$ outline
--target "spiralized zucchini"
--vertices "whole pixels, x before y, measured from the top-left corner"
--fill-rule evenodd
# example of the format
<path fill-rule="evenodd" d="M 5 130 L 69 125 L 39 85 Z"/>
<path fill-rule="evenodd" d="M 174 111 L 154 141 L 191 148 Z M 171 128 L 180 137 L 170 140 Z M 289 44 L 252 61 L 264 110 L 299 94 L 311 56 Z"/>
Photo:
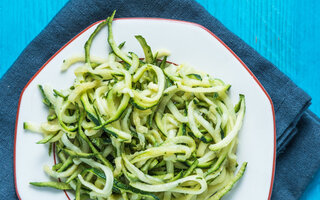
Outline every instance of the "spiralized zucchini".
<path fill-rule="evenodd" d="M 32 185 L 74 191 L 76 199 L 95 199 L 102 200 L 113 199 L 134 200 L 139 199 L 168 200 L 189 199 L 196 200 L 221 199 L 244 174 L 247 163 L 244 163 L 236 175 L 237 161 L 236 150 L 238 142 L 237 134 L 241 128 L 245 112 L 245 98 L 242 94 L 237 105 L 233 106 L 228 95 L 230 86 L 222 81 L 185 65 L 177 65 L 166 63 L 168 52 L 164 51 L 152 52 L 143 36 L 135 36 L 145 52 L 145 59 L 141 61 L 135 53 L 128 54 L 121 49 L 124 44 L 117 46 L 113 37 L 112 30 L 113 15 L 99 25 L 85 45 L 85 57 L 71 58 L 65 61 L 62 70 L 66 70 L 75 62 L 83 62 L 83 65 L 75 69 L 75 82 L 69 89 L 58 91 L 48 86 L 39 86 L 43 99 L 49 110 L 47 121 L 41 124 L 25 122 L 23 127 L 30 131 L 43 133 L 44 137 L 39 143 L 50 145 L 50 151 L 55 146 L 58 162 L 52 167 L 44 166 L 45 173 L 57 181 L 43 182 L 31 182 Z M 108 25 L 108 42 L 112 50 L 107 59 L 90 58 L 91 43 L 95 36 L 104 25 Z"/>

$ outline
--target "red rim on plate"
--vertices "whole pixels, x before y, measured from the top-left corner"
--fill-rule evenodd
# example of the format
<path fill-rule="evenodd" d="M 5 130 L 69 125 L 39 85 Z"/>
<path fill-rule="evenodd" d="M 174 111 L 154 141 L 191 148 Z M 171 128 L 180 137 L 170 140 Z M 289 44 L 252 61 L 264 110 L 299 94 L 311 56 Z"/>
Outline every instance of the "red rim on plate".
<path fill-rule="evenodd" d="M 171 21 L 193 25 L 205 30 L 212 36 L 220 42 L 242 65 L 252 77 L 262 90 L 268 99 L 270 103 L 272 110 L 273 119 L 274 133 L 274 146 L 273 159 L 272 174 L 270 187 L 269 191 L 268 200 L 272 199 L 271 198 L 274 179 L 275 166 L 276 162 L 276 136 L 275 115 L 273 103 L 270 97 L 267 92 L 262 85 L 251 71 L 246 65 L 228 46 L 218 37 L 208 29 L 201 25 L 196 23 L 179 20 L 172 19 L 156 18 L 145 18 L 117 18 L 113 20 L 154 20 Z M 16 168 L 16 146 L 17 130 L 19 114 L 20 109 L 20 105 L 23 94 L 25 90 L 34 79 L 51 60 L 67 46 L 73 41 L 93 26 L 97 24 L 102 22 L 103 20 L 94 23 L 89 26 L 85 29 L 79 33 L 69 41 L 52 56 L 35 74 L 28 82 L 23 89 L 20 95 L 19 99 L 17 112 L 16 117 L 15 131 L 14 142 L 14 174 L 15 188 L 18 199 L 22 200 L 17 189 Z M 71 200 L 66 191 L 64 191 L 68 200 Z M 54 158 L 55 161 L 55 155 Z"/>

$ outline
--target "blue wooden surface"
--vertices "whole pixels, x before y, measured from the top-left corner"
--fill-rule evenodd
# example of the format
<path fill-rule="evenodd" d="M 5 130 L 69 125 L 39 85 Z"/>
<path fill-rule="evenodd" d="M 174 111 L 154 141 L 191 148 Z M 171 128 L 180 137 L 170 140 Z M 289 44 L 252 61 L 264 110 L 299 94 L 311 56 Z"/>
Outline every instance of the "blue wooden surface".
<path fill-rule="evenodd" d="M 224 25 L 272 62 L 282 71 L 290 77 L 295 83 L 301 87 L 311 95 L 313 99 L 311 110 L 320 116 L 320 62 L 318 58 L 320 54 L 320 11 L 320 1 L 316 0 L 307 0 L 303 1 L 297 0 L 223 0 L 196 0 L 201 4 L 214 16 L 220 20 Z M 2 28 L 0 30 L 0 52 L 1 58 L 0 73 L 0 77 L 4 74 L 25 47 L 46 25 L 62 7 L 68 0 L 0 0 L 0 23 Z M 320 170 L 302 197 L 301 200 L 313 200 L 320 199 Z"/>

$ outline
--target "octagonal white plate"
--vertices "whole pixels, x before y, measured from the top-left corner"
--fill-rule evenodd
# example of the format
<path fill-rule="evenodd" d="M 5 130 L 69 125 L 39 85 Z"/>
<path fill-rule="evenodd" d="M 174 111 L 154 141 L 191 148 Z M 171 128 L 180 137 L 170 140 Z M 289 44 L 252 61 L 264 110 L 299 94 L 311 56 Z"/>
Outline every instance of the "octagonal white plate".
<path fill-rule="evenodd" d="M 239 92 L 246 95 L 246 114 L 243 127 L 239 134 L 238 156 L 239 164 L 247 160 L 248 166 L 244 176 L 228 195 L 222 199 L 249 200 L 263 200 L 270 199 L 272 190 L 275 161 L 275 124 L 274 113 L 271 99 L 253 74 L 237 56 L 217 37 L 207 29 L 197 24 L 174 20 L 150 18 L 128 18 L 126 19 L 116 19 L 113 25 L 115 38 L 118 43 L 126 41 L 124 50 L 136 52 L 143 58 L 143 52 L 133 35 L 143 35 L 153 50 L 164 48 L 169 49 L 172 53 L 169 60 L 178 63 L 187 63 L 198 69 L 206 72 L 232 85 L 230 92 L 233 101 L 237 102 Z M 46 181 L 50 179 L 43 171 L 43 164 L 53 164 L 53 158 L 48 156 L 48 146 L 36 144 L 43 136 L 25 131 L 23 127 L 23 121 L 42 122 L 46 120 L 47 110 L 42 102 L 42 98 L 37 86 L 39 84 L 49 84 L 58 89 L 66 88 L 74 82 L 73 67 L 65 73 L 60 73 L 60 68 L 64 59 L 76 54 L 84 53 L 83 45 L 100 21 L 93 24 L 77 35 L 48 60 L 27 84 L 21 94 L 19 106 L 17 114 L 15 136 L 15 148 L 14 157 L 16 193 L 21 200 L 35 200 L 39 199 L 54 200 L 60 200 L 73 199 L 73 194 L 46 188 L 37 188 L 29 185 L 29 181 Z M 107 30 L 105 27 L 93 41 L 91 55 L 105 57 L 110 50 L 107 43 Z"/>

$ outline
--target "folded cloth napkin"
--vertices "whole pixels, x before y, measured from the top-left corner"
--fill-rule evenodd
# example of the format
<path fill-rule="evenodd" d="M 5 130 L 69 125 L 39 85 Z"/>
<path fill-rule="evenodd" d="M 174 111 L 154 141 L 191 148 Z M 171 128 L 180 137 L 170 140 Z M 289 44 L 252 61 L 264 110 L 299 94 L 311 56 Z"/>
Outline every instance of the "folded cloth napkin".
<path fill-rule="evenodd" d="M 276 173 L 273 191 L 272 199 L 279 200 L 285 200 L 298 199 L 301 195 L 302 192 L 307 185 L 314 174 L 320 165 L 319 153 L 320 135 L 320 119 L 316 116 L 308 109 L 302 116 L 295 128 L 296 134 L 288 144 L 284 152 L 278 156 L 277 160 Z"/>
<path fill-rule="evenodd" d="M 28 46 L 0 81 L 0 100 L 1 104 L 0 109 L 0 139 L 0 162 L 1 176 L 0 199 L 16 199 L 13 174 L 13 144 L 16 112 L 20 93 L 27 82 L 48 59 L 69 40 L 89 25 L 110 15 L 114 9 L 117 9 L 117 17 L 155 17 L 176 19 L 194 22 L 203 25 L 224 41 L 242 60 L 249 67 L 265 88 L 271 97 L 274 104 L 276 119 L 278 158 L 272 199 L 297 199 L 301 194 L 320 165 L 320 151 L 316 151 L 316 147 L 320 145 L 320 137 L 318 133 L 320 129 L 319 119 L 309 111 L 305 113 L 310 103 L 310 97 L 274 66 L 227 29 L 216 19 L 197 3 L 191 0 L 164 0 L 160 1 L 144 0 L 93 0 L 89 1 L 83 0 L 71 0 L 66 5 L 48 25 Z M 285 151 L 279 155 L 279 150 Z M 305 164 L 309 165 L 306 170 Z"/>

